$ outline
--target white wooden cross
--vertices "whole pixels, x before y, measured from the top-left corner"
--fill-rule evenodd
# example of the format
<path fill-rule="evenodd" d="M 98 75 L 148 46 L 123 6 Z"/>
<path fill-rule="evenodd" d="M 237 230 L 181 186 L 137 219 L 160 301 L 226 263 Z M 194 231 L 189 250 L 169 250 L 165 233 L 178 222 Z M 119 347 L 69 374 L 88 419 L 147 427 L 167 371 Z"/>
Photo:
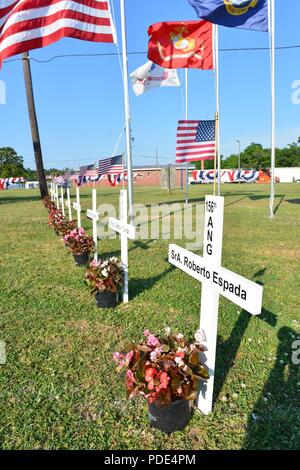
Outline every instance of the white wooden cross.
<path fill-rule="evenodd" d="M 59 199 L 58 190 L 58 186 L 55 182 L 54 185 L 54 200 L 56 204 L 57 209 L 59 209 Z"/>
<path fill-rule="evenodd" d="M 97 211 L 97 191 L 96 189 L 92 189 L 92 210 L 88 209 L 87 212 L 87 217 L 92 220 L 93 226 L 93 237 L 96 249 L 94 255 L 94 259 L 97 260 L 97 238 L 98 240 L 97 233 L 97 223 L 99 220 L 99 214 Z"/>
<path fill-rule="evenodd" d="M 65 204 L 68 209 L 69 216 L 69 220 L 71 221 L 73 220 L 72 217 L 72 206 L 70 198 L 70 190 L 71 189 L 67 188 L 67 201 L 66 199 Z"/>
<path fill-rule="evenodd" d="M 61 208 L 63 216 L 65 216 L 65 211 L 64 196 L 64 189 L 61 185 L 60 189 L 61 195 L 60 199 L 61 207 Z"/>
<path fill-rule="evenodd" d="M 205 222 L 203 256 L 199 256 L 176 245 L 169 245 L 169 262 L 202 283 L 200 319 L 200 328 L 204 331 L 206 338 L 204 342 L 207 349 L 202 358 L 208 368 L 210 376 L 207 382 L 201 382 L 197 399 L 197 405 L 201 412 L 208 415 L 212 410 L 215 367 L 219 298 L 220 294 L 251 314 L 256 315 L 261 314 L 263 287 L 222 267 L 221 266 L 223 230 L 224 198 L 216 196 L 205 196 Z"/>
<path fill-rule="evenodd" d="M 59 193 L 58 184 L 56 184 L 56 194 L 55 192 L 56 196 L 56 200 L 58 209 L 60 209 Z"/>
<path fill-rule="evenodd" d="M 50 195 L 51 201 L 54 201 L 54 184 L 51 180 L 50 185 Z"/>
<path fill-rule="evenodd" d="M 121 260 L 124 273 L 123 298 L 123 303 L 128 303 L 129 298 L 128 287 L 128 238 L 134 240 L 136 235 L 136 231 L 135 226 L 128 224 L 128 218 L 127 195 L 127 190 L 120 190 L 120 220 L 113 218 L 109 218 L 109 228 L 121 234 Z"/>
<path fill-rule="evenodd" d="M 76 202 L 73 202 L 73 207 L 77 212 L 77 224 L 78 228 L 81 228 L 81 212 L 80 197 L 80 193 L 78 185 L 76 188 Z"/>

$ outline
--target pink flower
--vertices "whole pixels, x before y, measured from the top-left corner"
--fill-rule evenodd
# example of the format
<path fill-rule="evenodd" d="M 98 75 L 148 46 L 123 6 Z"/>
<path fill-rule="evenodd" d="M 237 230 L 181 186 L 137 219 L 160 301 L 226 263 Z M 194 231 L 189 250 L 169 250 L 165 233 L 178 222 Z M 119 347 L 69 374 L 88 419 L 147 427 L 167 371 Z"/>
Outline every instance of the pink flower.
<path fill-rule="evenodd" d="M 161 346 L 159 347 L 158 347 L 153 351 L 150 353 L 150 357 L 151 361 L 155 362 L 155 361 L 162 352 L 163 351 L 163 347 Z"/>
<path fill-rule="evenodd" d="M 132 387 L 136 382 L 133 372 L 131 370 L 127 370 L 126 373 L 126 382 L 127 386 Z"/>
<path fill-rule="evenodd" d="M 147 328 L 144 332 L 144 336 L 147 337 L 150 335 L 150 332 Z"/>
<path fill-rule="evenodd" d="M 156 346 L 160 345 L 160 343 L 157 337 L 156 338 L 153 334 L 149 334 L 147 337 L 147 345 L 152 347 L 156 347 Z"/>
<path fill-rule="evenodd" d="M 120 362 L 120 361 L 122 357 L 122 355 L 118 352 L 114 352 L 113 355 L 113 360 L 116 362 Z"/>
<path fill-rule="evenodd" d="M 170 378 L 166 372 L 162 372 L 160 375 L 160 389 L 167 389 L 170 379 Z"/>
<path fill-rule="evenodd" d="M 155 377 L 157 373 L 156 374 L 156 369 L 152 368 L 147 368 L 145 374 L 145 380 L 147 383 L 148 388 L 149 390 L 153 390 L 155 387 L 155 382 L 154 384 Z"/>
<path fill-rule="evenodd" d="M 149 367 L 151 368 L 146 369 L 145 374 L 145 379 L 147 382 L 154 379 L 152 378 L 154 377 L 156 373 L 156 370 L 157 369 Z"/>
<path fill-rule="evenodd" d="M 156 351 L 156 350 L 152 351 L 150 354 L 150 358 L 152 362 L 155 362 L 156 358 L 157 360 L 158 355 Z"/>
<path fill-rule="evenodd" d="M 148 394 L 146 397 L 149 403 L 150 404 L 156 401 L 157 399 L 157 393 L 153 392 L 155 393 Z"/>
<path fill-rule="evenodd" d="M 128 363 L 128 366 L 129 364 L 132 359 L 134 355 L 134 353 L 135 352 L 131 351 L 130 352 L 126 354 L 126 363 Z"/>
<path fill-rule="evenodd" d="M 96 268 L 100 266 L 101 265 L 101 261 L 98 261 L 94 259 L 90 264 L 91 267 L 96 267 Z"/>
<path fill-rule="evenodd" d="M 184 351 L 177 351 L 176 354 L 176 356 L 182 359 L 186 356 L 185 355 Z"/>

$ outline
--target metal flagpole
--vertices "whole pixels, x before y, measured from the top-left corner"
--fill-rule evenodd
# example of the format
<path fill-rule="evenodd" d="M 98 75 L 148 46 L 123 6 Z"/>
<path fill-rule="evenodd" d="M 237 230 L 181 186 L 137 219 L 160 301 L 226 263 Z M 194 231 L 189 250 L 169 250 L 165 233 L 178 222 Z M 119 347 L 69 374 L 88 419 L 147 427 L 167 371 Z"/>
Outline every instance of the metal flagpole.
<path fill-rule="evenodd" d="M 270 218 L 274 218 L 274 211 L 275 189 L 275 170 L 276 148 L 276 105 L 275 82 L 275 4 L 274 0 L 268 0 L 269 8 L 269 34 L 271 49 L 271 85 L 272 107 L 272 126 L 271 149 L 271 178 L 270 201 Z"/>
<path fill-rule="evenodd" d="M 218 137 L 218 115 L 216 112 L 215 117 L 215 146 L 214 165 L 214 176 L 213 191 L 214 197 L 216 194 L 216 177 L 217 159 L 217 155 Z"/>
<path fill-rule="evenodd" d="M 121 25 L 122 33 L 122 48 L 123 70 L 124 98 L 125 117 L 126 139 L 127 167 L 128 188 L 129 204 L 129 220 L 131 225 L 133 222 L 133 206 L 134 202 L 133 193 L 132 161 L 132 151 L 131 128 L 131 117 L 130 112 L 129 91 L 128 68 L 127 47 L 126 30 L 125 7 L 125 0 L 120 0 Z"/>
<path fill-rule="evenodd" d="M 214 33 L 215 51 L 214 49 L 215 57 L 215 65 L 216 87 L 216 110 L 218 118 L 217 117 L 216 127 L 218 139 L 217 146 L 217 159 L 218 181 L 218 196 L 222 195 L 221 194 L 221 166 L 220 143 L 220 105 L 219 82 L 219 30 L 218 25 L 214 25 Z"/>
<path fill-rule="evenodd" d="M 185 69 L 185 112 L 185 119 L 188 120 L 188 69 Z M 189 165 L 187 161 L 185 165 L 186 167 L 186 193 L 185 204 L 187 205 L 189 201 L 189 197 L 188 184 L 189 183 L 188 179 L 188 175 Z"/>
<path fill-rule="evenodd" d="M 125 189 L 125 167 L 124 156 L 124 152 L 122 155 L 123 174 L 123 178 L 122 185 L 124 191 Z"/>

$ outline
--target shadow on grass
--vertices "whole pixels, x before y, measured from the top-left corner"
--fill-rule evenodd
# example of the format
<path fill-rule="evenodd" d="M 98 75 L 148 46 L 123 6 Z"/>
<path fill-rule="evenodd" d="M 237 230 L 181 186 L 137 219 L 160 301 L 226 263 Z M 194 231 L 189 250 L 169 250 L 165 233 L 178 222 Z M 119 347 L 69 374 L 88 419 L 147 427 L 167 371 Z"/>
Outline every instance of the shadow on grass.
<path fill-rule="evenodd" d="M 41 201 L 41 199 L 40 195 L 32 196 L 27 195 L 17 196 L 8 196 L 10 195 L 4 196 L 0 195 L 0 205 L 3 204 L 9 204 L 22 202 Z"/>
<path fill-rule="evenodd" d="M 156 276 L 144 278 L 142 279 L 130 279 L 130 295 L 131 299 L 133 299 L 138 296 L 145 291 L 150 289 L 158 282 L 173 271 L 176 268 L 173 266 L 169 266 L 165 271 Z"/>
<path fill-rule="evenodd" d="M 218 398 L 224 384 L 228 373 L 235 363 L 240 344 L 244 336 L 253 315 L 243 310 L 242 310 L 228 340 L 220 343 L 218 341 L 215 377 L 214 400 L 215 402 Z M 268 310 L 262 309 L 261 315 L 257 317 L 266 322 L 271 326 L 275 328 L 277 321 L 275 314 Z M 266 273 L 266 269 L 263 269 L 255 273 L 253 280 L 257 283 L 262 285 L 263 284 L 260 278 Z"/>
<path fill-rule="evenodd" d="M 225 207 L 228 206 L 236 204 L 243 200 L 247 198 L 249 196 L 244 196 L 234 201 L 227 203 L 224 204 Z"/>
<path fill-rule="evenodd" d="M 139 279 L 130 277 L 129 285 L 130 295 L 131 300 L 138 296 L 146 290 L 150 289 L 158 282 L 163 278 L 173 271 L 176 268 L 173 266 L 169 266 L 165 271 L 156 276 Z M 145 243 L 139 241 L 135 241 L 133 246 L 128 250 L 129 252 L 139 248 L 143 250 L 147 250 L 151 248 L 148 246 L 152 241 L 151 239 Z M 106 259 L 110 257 L 116 256 L 116 257 L 120 256 L 120 251 L 107 252 L 104 254 L 99 254 L 97 259 Z"/>
<path fill-rule="evenodd" d="M 154 205 L 158 205 L 162 204 L 167 205 L 181 203 L 181 204 L 185 204 L 185 194 L 184 196 L 183 194 L 182 199 L 170 200 L 164 200 L 149 204 L 146 204 L 145 207 L 148 208 L 152 207 Z M 189 197 L 189 204 L 195 203 L 199 202 L 204 203 L 205 200 L 205 196 L 200 197 L 198 196 L 196 197 Z"/>
<path fill-rule="evenodd" d="M 299 333 L 288 327 L 282 327 L 278 332 L 278 340 L 279 342 L 276 355 L 276 362 L 262 391 L 261 396 L 255 405 L 248 419 L 247 434 L 242 448 L 245 449 L 284 450 L 289 449 L 299 449 L 300 437 L 299 417 L 300 413 L 299 391 L 300 371 L 299 364 L 293 363 L 293 357 L 292 352 L 298 350 L 295 354 L 295 358 L 299 360 L 300 356 L 299 352 L 300 342 L 293 344 Z"/>
<path fill-rule="evenodd" d="M 289 199 L 285 201 L 289 203 L 292 204 L 300 204 L 300 199 Z"/>
<path fill-rule="evenodd" d="M 128 249 L 128 253 L 137 249 L 141 249 L 145 251 L 150 249 L 150 244 L 154 241 L 151 239 L 146 242 L 143 242 L 136 240 L 132 242 L 132 246 Z M 102 253 L 98 254 L 98 259 L 106 259 L 112 257 L 119 257 L 121 250 L 121 246 L 120 249 L 109 252 Z"/>
<path fill-rule="evenodd" d="M 227 375 L 235 363 L 240 344 L 245 334 L 252 317 L 252 315 L 247 312 L 242 310 L 228 340 L 220 343 L 218 340 L 216 366 L 214 396 L 214 403 L 218 398 L 222 388 L 226 380 Z M 275 327 L 277 322 L 276 316 L 271 312 L 265 309 L 262 309 L 261 316 L 257 316 L 267 322 L 270 326 Z"/>
<path fill-rule="evenodd" d="M 274 209 L 274 214 L 276 214 L 281 205 L 284 201 L 286 195 L 282 195 L 279 202 L 278 203 Z"/>
<path fill-rule="evenodd" d="M 255 201 L 265 199 L 270 199 L 270 196 L 268 195 L 250 195 L 249 198 L 250 200 Z M 284 200 L 285 194 L 283 195 L 281 194 L 280 196 L 279 194 L 275 196 L 277 197 L 275 198 L 281 198 L 279 205 L 280 205 L 283 200 Z"/>

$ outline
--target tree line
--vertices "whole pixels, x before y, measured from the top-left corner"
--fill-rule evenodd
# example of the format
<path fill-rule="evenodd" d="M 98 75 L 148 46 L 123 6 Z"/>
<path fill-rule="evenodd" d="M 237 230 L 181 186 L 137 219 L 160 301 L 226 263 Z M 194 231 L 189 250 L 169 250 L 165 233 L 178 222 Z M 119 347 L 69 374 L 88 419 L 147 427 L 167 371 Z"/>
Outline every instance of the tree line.
<path fill-rule="evenodd" d="M 0 178 L 17 177 L 23 177 L 28 180 L 34 181 L 38 180 L 37 171 L 30 168 L 24 168 L 24 161 L 23 157 L 18 155 L 16 151 L 11 147 L 2 147 L 0 150 Z M 45 171 L 46 176 L 51 175 L 63 175 L 67 171 L 71 170 L 68 168 L 62 169 L 50 168 Z"/>
<path fill-rule="evenodd" d="M 271 150 L 263 147 L 260 143 L 252 143 L 242 151 L 240 155 L 240 165 L 242 169 L 254 169 L 258 170 L 270 168 L 271 154 Z M 300 166 L 300 136 L 297 141 L 292 143 L 281 149 L 277 148 L 276 151 L 276 167 L 296 167 Z M 227 169 L 237 169 L 239 166 L 239 154 L 232 154 L 226 158 L 222 157 L 222 168 Z M 214 161 L 205 161 L 205 169 L 214 169 Z M 201 162 L 197 162 L 196 165 L 197 169 L 201 169 Z"/>
<path fill-rule="evenodd" d="M 13 177 L 23 177 L 29 180 L 38 180 L 37 173 L 34 169 L 24 167 L 24 161 L 23 157 L 18 155 L 15 149 L 11 147 L 2 147 L 0 150 L 0 178 Z M 271 150 L 263 147 L 260 143 L 252 143 L 240 153 L 240 159 L 241 169 L 270 169 Z M 276 149 L 276 167 L 296 167 L 300 166 L 300 136 L 297 141 L 292 143 L 281 149 Z M 238 154 L 232 154 L 226 158 L 222 157 L 222 168 L 227 169 L 237 169 L 239 166 L 239 158 Z M 46 176 L 51 175 L 62 175 L 67 171 L 71 170 L 68 168 L 62 169 L 50 168 L 45 171 Z M 214 169 L 214 161 L 205 161 L 205 169 Z M 196 162 L 196 168 L 201 169 L 201 162 Z"/>

